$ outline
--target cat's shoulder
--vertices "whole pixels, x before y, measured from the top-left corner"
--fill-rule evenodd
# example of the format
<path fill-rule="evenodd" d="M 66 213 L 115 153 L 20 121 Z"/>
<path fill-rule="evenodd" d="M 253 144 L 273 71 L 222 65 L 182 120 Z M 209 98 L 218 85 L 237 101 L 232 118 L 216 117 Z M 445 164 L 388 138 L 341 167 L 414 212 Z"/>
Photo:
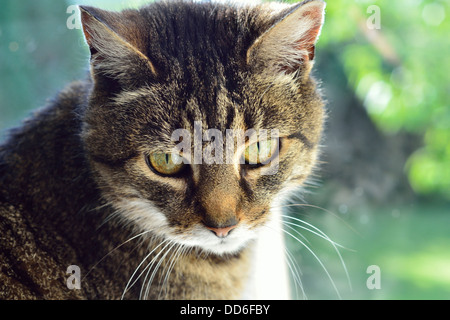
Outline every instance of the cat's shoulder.
<path fill-rule="evenodd" d="M 15 299 L 23 300 L 46 299 L 74 299 L 80 292 L 72 291 L 68 290 L 65 283 L 67 277 L 66 273 L 66 269 L 59 258 L 59 253 L 52 249 L 46 243 L 50 244 L 50 239 L 45 239 L 36 231 L 40 228 L 27 218 L 24 209 L 4 202 L 0 202 L 0 300 L 8 300 Z"/>

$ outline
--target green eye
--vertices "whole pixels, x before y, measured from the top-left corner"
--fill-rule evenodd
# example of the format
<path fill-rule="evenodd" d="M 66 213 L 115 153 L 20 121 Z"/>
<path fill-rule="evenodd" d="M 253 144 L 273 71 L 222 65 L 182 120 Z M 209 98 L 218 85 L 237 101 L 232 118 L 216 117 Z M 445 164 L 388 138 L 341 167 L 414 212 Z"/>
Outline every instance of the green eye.
<path fill-rule="evenodd" d="M 278 149 L 278 141 L 274 139 L 259 141 L 247 147 L 244 152 L 243 156 L 246 164 L 258 165 L 267 164 L 273 157 L 276 153 Z"/>
<path fill-rule="evenodd" d="M 179 173 L 184 167 L 181 157 L 175 154 L 167 153 L 151 153 L 147 158 L 147 163 L 153 170 L 162 175 L 170 176 Z"/>

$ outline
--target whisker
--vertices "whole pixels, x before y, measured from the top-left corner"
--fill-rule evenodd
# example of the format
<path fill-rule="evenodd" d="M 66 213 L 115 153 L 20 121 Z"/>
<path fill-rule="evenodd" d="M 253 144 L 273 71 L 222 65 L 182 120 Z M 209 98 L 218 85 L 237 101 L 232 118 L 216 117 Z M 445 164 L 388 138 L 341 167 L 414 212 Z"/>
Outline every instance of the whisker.
<path fill-rule="evenodd" d="M 283 224 L 288 224 L 293 225 L 308 231 L 324 239 L 330 243 L 333 247 L 339 258 L 342 266 L 346 275 L 346 276 L 350 290 L 352 291 L 352 286 L 350 278 L 347 267 L 343 258 L 338 248 L 336 247 L 339 247 L 354 252 L 354 250 L 345 247 L 341 245 L 330 239 L 328 235 L 326 235 L 323 231 L 311 224 L 298 218 L 289 216 L 287 215 L 282 215 L 282 217 L 292 219 L 299 222 L 304 224 L 318 231 L 319 233 L 297 224 L 286 221 L 283 221 Z"/>
<path fill-rule="evenodd" d="M 90 269 L 84 276 L 83 279 L 85 279 L 90 273 L 96 267 L 105 259 L 116 250 L 128 243 L 152 231 L 148 230 L 136 235 L 129 239 L 125 241 L 121 244 L 116 247 L 109 252 L 102 258 L 93 266 Z"/>
<path fill-rule="evenodd" d="M 164 255 L 160 258 L 155 268 L 152 273 L 150 278 L 146 285 L 145 284 L 146 288 L 144 298 L 144 300 L 147 300 L 150 290 L 152 284 L 155 276 L 156 276 L 157 272 L 161 265 L 164 260 L 169 253 L 177 243 L 172 240 L 172 242 L 171 240 L 172 246 L 168 248 Z M 151 261 L 150 267 L 144 280 L 144 284 L 145 282 L 146 277 L 147 279 L 148 273 L 151 269 L 151 267 L 156 261 L 152 262 Z M 165 246 L 162 251 L 163 251 L 167 248 Z"/>
<path fill-rule="evenodd" d="M 115 210 L 107 216 L 97 228 L 98 229 L 102 228 L 105 225 L 116 217 L 120 217 L 121 213 L 121 210 Z"/>
<path fill-rule="evenodd" d="M 298 286 L 301 289 L 304 299 L 307 299 L 306 293 L 305 293 L 302 281 L 301 280 L 301 271 L 298 270 L 300 269 L 298 265 L 289 250 L 286 247 L 285 253 L 286 251 L 286 257 L 287 263 L 295 284 L 296 284 L 295 289 L 297 298 L 299 296 L 298 291 Z"/>
<path fill-rule="evenodd" d="M 295 230 L 297 234 L 303 238 L 306 242 L 310 244 L 310 241 L 302 234 L 298 231 L 294 229 L 292 230 Z M 293 223 L 291 223 L 286 221 L 282 221 L 282 224 L 288 226 L 286 227 L 290 227 L 289 225 Z M 295 223 L 294 225 L 296 225 Z"/>
<path fill-rule="evenodd" d="M 168 268 L 167 267 L 166 275 L 162 284 L 158 298 L 161 298 L 161 294 L 164 288 L 167 288 L 169 278 L 172 271 L 175 265 L 178 260 L 182 255 L 186 249 L 185 245 L 179 244 L 175 252 L 171 257 L 171 261 Z M 166 293 L 167 295 L 167 290 Z"/>
<path fill-rule="evenodd" d="M 324 233 L 312 225 L 309 224 L 301 220 L 294 217 L 282 215 L 285 218 L 293 219 L 300 222 L 304 223 L 319 231 L 320 232 L 315 232 L 315 231 L 308 228 L 292 222 L 286 221 L 281 222 L 286 225 L 292 225 L 305 230 L 325 240 L 338 247 L 352 251 L 354 250 L 347 248 L 340 244 L 332 240 Z M 297 231 L 297 233 L 305 239 L 304 235 Z"/>
<path fill-rule="evenodd" d="M 162 248 L 160 252 L 159 251 L 146 266 L 142 271 L 139 277 L 145 272 L 146 274 L 142 282 L 139 298 L 141 301 L 142 299 L 146 300 L 148 292 L 147 291 L 147 279 L 149 275 L 152 270 L 153 265 L 157 262 L 160 262 L 159 256 L 164 253 L 163 257 L 168 253 L 164 251 L 172 244 L 173 247 L 174 241 L 172 240 L 168 240 L 168 243 Z"/>
<path fill-rule="evenodd" d="M 130 287 L 130 284 L 134 277 L 137 272 L 144 262 L 150 257 L 152 253 L 156 250 L 162 245 L 168 241 L 170 240 L 166 239 L 165 239 L 157 246 L 146 256 L 144 258 L 139 265 L 138 265 L 133 273 L 130 278 L 126 286 L 122 295 L 121 300 L 123 300 L 125 295 L 137 281 L 142 275 L 142 272 L 138 277 L 134 282 Z"/>
<path fill-rule="evenodd" d="M 121 219 L 121 215 L 123 212 L 123 210 L 114 208 L 114 206 L 109 202 L 106 203 L 96 208 L 95 209 L 95 210 L 99 210 L 105 207 L 109 206 L 114 209 L 110 214 L 105 217 L 101 223 L 97 226 L 97 230 L 101 229 L 102 227 L 112 220 L 118 217 L 123 223 L 124 221 L 125 220 Z"/>
<path fill-rule="evenodd" d="M 101 211 L 100 210 L 105 208 L 111 205 L 111 202 L 110 201 L 106 201 L 106 202 L 97 206 L 91 208 L 90 207 L 89 212 Z"/>
<path fill-rule="evenodd" d="M 303 296 L 306 300 L 306 294 L 304 290 L 303 284 L 301 280 L 301 272 L 299 272 L 300 267 L 299 269 L 298 265 L 290 252 L 286 246 L 285 250 L 286 256 L 285 254 L 285 259 L 289 270 L 294 281 L 295 286 L 296 294 L 298 297 L 298 292 L 297 285 L 301 289 Z M 279 230 L 277 230 L 267 225 L 262 226 L 266 228 L 269 230 L 278 234 L 279 234 Z M 285 231 L 283 230 L 281 229 L 281 231 Z"/>
<path fill-rule="evenodd" d="M 327 213 L 331 215 L 339 220 L 343 223 L 351 230 L 356 234 L 360 236 L 363 236 L 355 229 L 343 219 L 335 213 L 327 209 L 315 205 L 304 203 L 290 203 L 292 204 L 277 205 L 273 207 L 275 208 L 279 208 L 298 207 L 307 207 L 317 209 Z"/>
<path fill-rule="evenodd" d="M 299 239 L 294 235 L 286 230 L 282 229 L 282 231 L 297 241 L 305 247 L 317 261 L 320 265 L 326 274 L 330 281 L 339 299 L 343 299 L 342 298 L 330 274 L 325 266 L 318 256 L 314 253 L 312 249 L 307 246 L 304 242 Z"/>

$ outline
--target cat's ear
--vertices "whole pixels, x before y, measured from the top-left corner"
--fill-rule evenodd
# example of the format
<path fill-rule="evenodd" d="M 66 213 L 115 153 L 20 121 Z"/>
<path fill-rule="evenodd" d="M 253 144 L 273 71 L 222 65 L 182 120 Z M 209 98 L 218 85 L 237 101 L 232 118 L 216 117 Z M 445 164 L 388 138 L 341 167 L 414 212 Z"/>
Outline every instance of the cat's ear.
<path fill-rule="evenodd" d="M 325 3 L 320 0 L 314 0 L 312 1 L 306 1 L 294 6 L 285 14 L 267 31 L 256 40 L 247 52 L 247 61 L 249 65 L 274 73 L 291 74 L 298 71 L 305 75 L 309 74 L 315 54 L 315 45 L 321 30 L 324 20 L 324 15 Z"/>
<path fill-rule="evenodd" d="M 139 71 L 139 74 L 148 73 L 149 76 L 156 76 L 156 70 L 148 57 L 143 54 L 136 44 L 126 39 L 126 35 L 121 33 L 131 32 L 120 24 L 118 13 L 106 11 L 87 6 L 80 6 L 81 18 L 83 32 L 91 53 L 91 63 L 94 73 L 125 81 L 134 77 L 133 71 Z"/>

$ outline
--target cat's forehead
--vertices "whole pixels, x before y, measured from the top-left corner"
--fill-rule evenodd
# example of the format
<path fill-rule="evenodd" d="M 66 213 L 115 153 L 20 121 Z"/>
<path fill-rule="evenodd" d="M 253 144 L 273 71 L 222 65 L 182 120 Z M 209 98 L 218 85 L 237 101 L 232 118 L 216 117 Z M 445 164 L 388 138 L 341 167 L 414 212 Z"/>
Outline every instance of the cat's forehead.
<path fill-rule="evenodd" d="M 168 142 L 173 132 L 178 129 L 187 129 L 193 131 L 194 123 L 201 122 L 203 130 L 217 129 L 224 133 L 229 129 L 278 129 L 283 136 L 296 133 L 301 126 L 313 127 L 314 113 L 310 110 L 321 109 L 311 81 L 306 81 L 311 65 L 307 60 L 314 57 L 310 43 L 303 43 L 317 36 L 321 20 L 297 26 L 298 20 L 315 18 L 313 5 L 304 10 L 297 9 L 286 18 L 286 13 L 280 13 L 277 20 L 274 12 L 262 7 L 239 7 L 210 4 L 195 5 L 186 3 L 163 2 L 152 4 L 139 10 L 131 10 L 120 13 L 105 12 L 90 8 L 84 12 L 84 31 L 91 49 L 93 70 L 102 84 L 96 88 L 101 92 L 107 83 L 113 91 L 103 92 L 97 96 L 110 96 L 114 106 L 113 119 L 120 119 L 122 131 Z M 290 37 L 285 36 L 296 27 L 307 30 Z M 283 23 L 276 22 L 280 17 L 284 18 Z M 279 42 L 279 37 L 285 37 L 284 42 Z M 303 50 L 298 45 L 308 48 Z M 123 119 L 127 119 L 125 127 Z"/>
<path fill-rule="evenodd" d="M 163 85 L 146 86 L 134 91 L 124 91 L 116 98 L 116 102 L 121 104 L 120 109 L 126 112 L 135 114 L 128 130 L 134 130 L 140 133 L 138 139 L 143 139 L 143 145 L 150 143 L 153 147 L 165 150 L 173 147 L 179 142 L 173 135 L 181 129 L 192 137 L 198 134 L 205 136 L 207 132 L 220 132 L 222 137 L 226 137 L 230 129 L 235 134 L 245 133 L 249 130 L 254 130 L 258 135 L 262 132 L 266 132 L 269 136 L 275 132 L 279 135 L 286 136 L 296 133 L 299 129 L 298 114 L 302 113 L 298 105 L 288 107 L 289 102 L 277 101 L 278 105 L 271 105 L 269 100 L 262 99 L 264 94 L 263 90 L 250 89 L 251 85 L 246 85 L 231 92 L 224 86 L 220 86 L 204 91 L 194 91 L 187 93 L 183 87 L 176 83 L 171 83 Z M 271 90 L 267 89 L 265 93 L 269 94 Z"/>
<path fill-rule="evenodd" d="M 273 6 L 232 6 L 215 3 L 205 3 L 197 4 L 182 2 L 173 3 L 169 2 L 156 2 L 137 11 L 124 11 L 116 21 L 124 37 L 142 51 L 152 62 L 159 76 L 163 78 L 182 79 L 187 83 L 192 83 L 194 90 L 196 85 L 203 83 L 214 84 L 221 75 L 226 74 L 225 80 L 232 86 L 236 79 L 231 79 L 240 70 L 245 69 L 248 49 L 260 35 L 269 29 L 276 19 L 276 13 L 280 13 L 281 9 L 275 11 Z"/>

